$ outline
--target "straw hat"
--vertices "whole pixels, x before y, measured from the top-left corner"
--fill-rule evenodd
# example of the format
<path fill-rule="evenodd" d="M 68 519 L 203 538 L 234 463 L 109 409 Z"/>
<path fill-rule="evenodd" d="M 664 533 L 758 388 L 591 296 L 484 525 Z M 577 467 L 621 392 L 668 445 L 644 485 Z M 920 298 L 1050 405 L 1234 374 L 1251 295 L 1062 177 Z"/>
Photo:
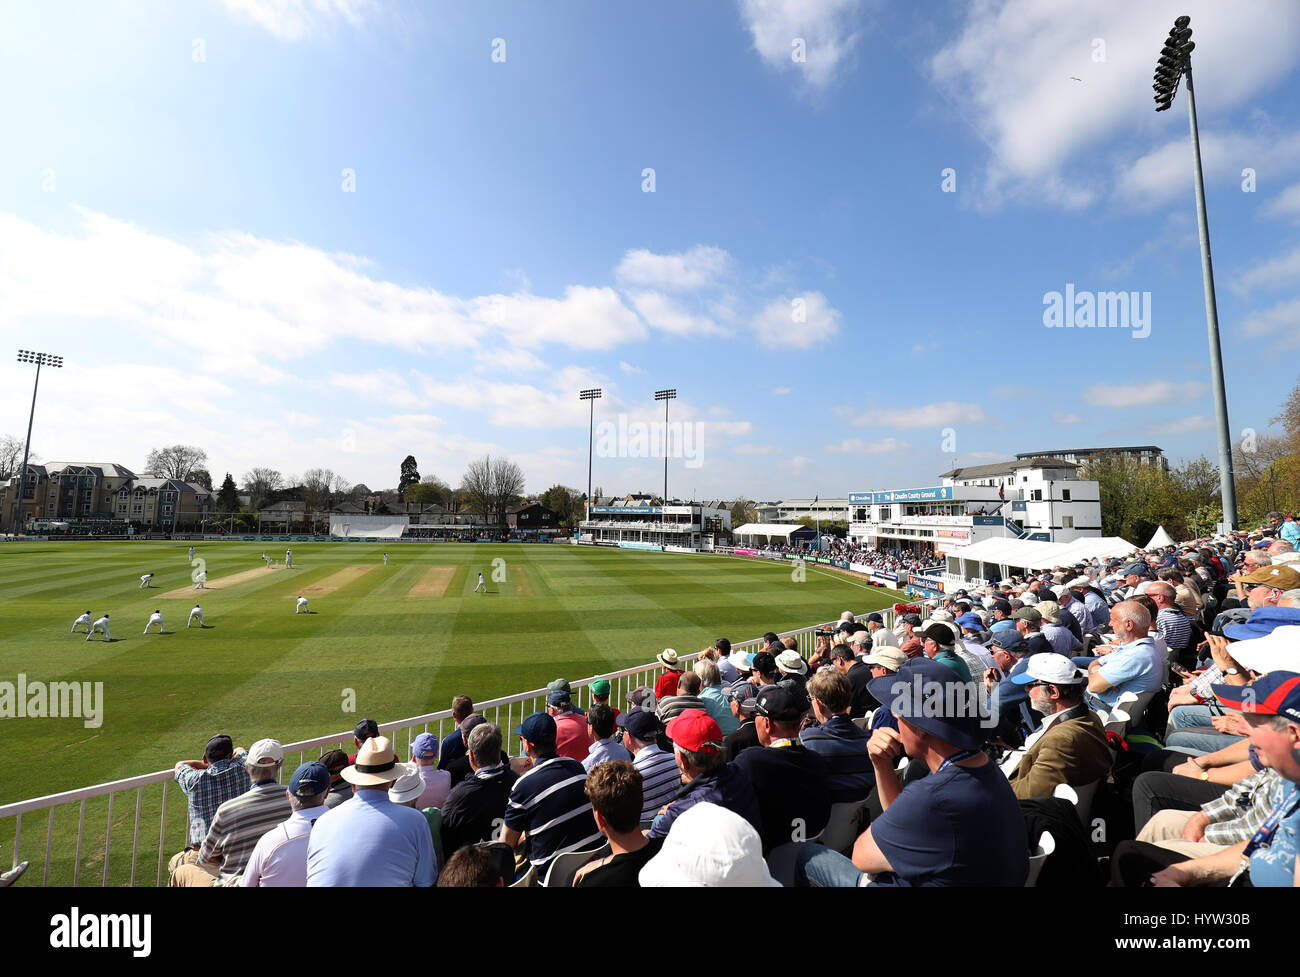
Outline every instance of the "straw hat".
<path fill-rule="evenodd" d="M 356 755 L 356 761 L 354 765 L 344 768 L 341 774 L 344 780 L 355 785 L 368 786 L 390 783 L 396 780 L 406 772 L 397 762 L 390 740 L 384 736 L 375 736 L 367 739 Z"/>

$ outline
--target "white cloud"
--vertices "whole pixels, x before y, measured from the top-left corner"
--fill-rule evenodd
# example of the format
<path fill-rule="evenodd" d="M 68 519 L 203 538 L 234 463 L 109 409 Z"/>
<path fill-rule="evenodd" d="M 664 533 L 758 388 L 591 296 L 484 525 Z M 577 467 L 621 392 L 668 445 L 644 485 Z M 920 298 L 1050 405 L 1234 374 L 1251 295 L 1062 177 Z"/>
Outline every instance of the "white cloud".
<path fill-rule="evenodd" d="M 733 447 L 733 453 L 739 455 L 751 455 L 764 456 L 778 453 L 780 450 L 777 446 L 765 444 L 742 444 Z"/>
<path fill-rule="evenodd" d="M 418 408 L 424 405 L 423 400 L 410 390 L 404 377 L 391 370 L 378 369 L 359 374 L 331 374 L 329 381 L 330 385 L 353 393 L 367 399 L 381 401 L 400 407 Z"/>
<path fill-rule="evenodd" d="M 772 300 L 752 319 L 750 324 L 760 344 L 766 347 L 781 349 L 806 349 L 825 343 L 840 332 L 841 312 L 830 306 L 822 292 L 809 292 L 788 299 L 783 297 Z"/>
<path fill-rule="evenodd" d="M 978 423 L 984 420 L 983 409 L 977 404 L 948 401 L 914 407 L 900 408 L 872 409 L 855 415 L 850 415 L 853 423 L 866 426 L 910 428 L 939 427 L 961 423 Z"/>
<path fill-rule="evenodd" d="M 723 334 L 724 330 L 707 318 L 689 313 L 676 301 L 670 297 L 654 291 L 635 291 L 628 294 L 635 309 L 647 323 L 656 328 L 673 335 L 691 337 Z"/>
<path fill-rule="evenodd" d="M 1091 406 L 1126 408 L 1173 403 L 1186 403 L 1200 399 L 1208 392 L 1208 384 L 1198 381 L 1176 382 L 1165 380 L 1151 380 L 1119 385 L 1097 384 L 1085 390 L 1083 396 L 1084 402 Z"/>
<path fill-rule="evenodd" d="M 633 365 L 624 361 L 619 361 L 619 367 L 626 375 L 642 375 L 646 373 L 645 369 Z"/>
<path fill-rule="evenodd" d="M 1300 246 L 1291 251 L 1255 265 L 1231 280 L 1230 287 L 1236 294 L 1244 296 L 1257 289 L 1269 290 L 1290 286 L 1300 281 Z"/>
<path fill-rule="evenodd" d="M 1300 182 L 1286 188 L 1275 198 L 1270 201 L 1261 211 L 1262 216 L 1273 218 L 1278 217 L 1287 217 L 1300 219 Z"/>
<path fill-rule="evenodd" d="M 788 387 L 777 387 L 772 390 L 772 395 L 781 396 L 788 395 L 791 391 L 792 388 Z"/>
<path fill-rule="evenodd" d="M 1272 348 L 1279 349 L 1294 348 L 1300 345 L 1300 298 L 1279 303 L 1267 309 L 1253 311 L 1246 316 L 1242 324 L 1242 333 L 1250 339 L 1282 333 L 1281 340 Z"/>
<path fill-rule="evenodd" d="M 1067 413 L 1059 411 L 1052 411 L 1051 418 L 1054 423 L 1061 426 L 1073 426 L 1081 423 L 1082 419 L 1079 415 L 1072 413 Z"/>
<path fill-rule="evenodd" d="M 519 350 L 502 347 L 497 349 L 481 351 L 474 355 L 480 370 L 514 373 L 535 372 L 547 369 L 547 365 L 534 354 L 526 350 Z"/>
<path fill-rule="evenodd" d="M 1129 0 L 1092 0 L 1084 5 L 1070 0 L 990 0 L 965 7 L 967 17 L 958 37 L 935 54 L 928 65 L 932 81 L 953 103 L 953 116 L 972 127 L 991 151 L 984 191 L 992 204 L 1014 193 L 1068 208 L 1082 206 L 1102 193 L 1096 165 L 1150 135 L 1170 136 L 1178 126 L 1185 140 L 1186 123 L 1170 118 L 1181 113 L 1155 113 L 1150 80 L 1162 42 L 1177 14 L 1189 14 L 1198 45 L 1195 56 L 1199 76 L 1214 79 L 1214 106 L 1219 113 L 1242 108 L 1281 79 L 1295 67 L 1294 39 L 1300 31 L 1300 7 L 1290 0 L 1259 0 L 1245 17 L 1231 5 L 1209 0 L 1187 0 L 1179 5 L 1133 3 Z M 1181 173 L 1191 173 L 1184 140 Z M 1093 60 L 1097 41 L 1104 43 L 1104 60 Z"/>
<path fill-rule="evenodd" d="M 645 339 L 648 333 L 634 314 L 611 287 L 566 286 L 564 299 L 553 299 L 523 294 L 486 296 L 469 300 L 469 309 L 474 321 L 495 325 L 512 343 L 527 347 L 549 342 L 562 343 L 583 350 L 607 350 L 623 343 Z"/>
<path fill-rule="evenodd" d="M 854 30 L 861 6 L 859 0 L 739 0 L 740 17 L 753 37 L 754 47 L 764 62 L 776 70 L 797 70 L 806 86 L 815 89 L 824 89 L 835 81 L 843 63 L 858 42 L 860 34 Z M 794 59 L 796 38 L 803 40 L 803 60 L 797 63 Z"/>
<path fill-rule="evenodd" d="M 1224 177 L 1239 178 L 1241 170 L 1248 166 L 1260 171 L 1273 172 L 1296 167 L 1300 157 L 1300 132 L 1253 134 L 1238 132 L 1205 132 L 1200 133 L 1203 170 L 1208 183 Z M 1129 207 L 1153 208 L 1173 198 L 1180 198 L 1192 193 L 1193 173 L 1186 132 L 1181 132 L 1180 137 L 1148 152 L 1131 162 L 1122 165 L 1116 179 L 1117 193 Z"/>
<path fill-rule="evenodd" d="M 341 20 L 356 28 L 361 25 L 365 15 L 374 9 L 373 0 L 220 0 L 231 14 L 265 29 L 278 39 L 285 41 L 298 41 L 319 30 L 324 26 Z"/>
<path fill-rule="evenodd" d="M 893 453 L 905 450 L 910 446 L 908 442 L 898 440 L 892 437 L 872 441 L 864 441 L 860 439 L 846 439 L 836 444 L 825 445 L 825 450 L 829 453 L 858 454 L 880 454 Z"/>
<path fill-rule="evenodd" d="M 628 250 L 615 271 L 616 277 L 624 286 L 638 286 L 679 291 L 695 291 L 712 285 L 731 269 L 732 259 L 726 251 L 713 246 L 697 245 L 685 252 L 669 254 L 656 254 L 644 249 Z"/>

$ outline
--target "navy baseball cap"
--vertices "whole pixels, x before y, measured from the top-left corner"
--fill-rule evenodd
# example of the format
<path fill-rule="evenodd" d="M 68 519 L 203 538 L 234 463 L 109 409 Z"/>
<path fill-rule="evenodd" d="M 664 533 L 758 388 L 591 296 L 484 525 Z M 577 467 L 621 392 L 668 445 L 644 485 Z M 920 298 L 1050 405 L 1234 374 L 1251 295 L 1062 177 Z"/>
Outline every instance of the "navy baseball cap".
<path fill-rule="evenodd" d="M 884 625 L 884 623 L 882 615 L 875 613 L 869 613 L 864 620 Z"/>
<path fill-rule="evenodd" d="M 1125 576 L 1134 575 L 1147 579 L 1152 579 L 1152 574 L 1149 565 L 1144 561 L 1133 561 L 1124 567 L 1121 574 Z"/>
<path fill-rule="evenodd" d="M 1001 612 L 1006 615 L 1010 615 L 1012 612 L 1011 604 L 1006 599 L 998 599 L 993 602 L 992 610 Z"/>
<path fill-rule="evenodd" d="M 357 723 L 354 729 L 354 737 L 364 742 L 368 738 L 379 736 L 379 729 L 376 721 L 369 718 L 364 718 Z"/>
<path fill-rule="evenodd" d="M 1224 707 L 1239 710 L 1244 713 L 1269 716 L 1280 716 L 1300 724 L 1300 675 L 1294 672 L 1274 671 L 1260 677 L 1247 685 L 1212 684 L 1211 689 Z"/>
<path fill-rule="evenodd" d="M 1005 650 L 1013 650 L 1018 648 L 1024 643 L 1025 637 L 1012 627 L 994 630 L 991 644 Z"/>
<path fill-rule="evenodd" d="M 647 743 L 654 742 L 663 728 L 653 713 L 645 710 L 639 710 L 629 713 L 621 713 L 615 721 L 635 738 Z"/>
<path fill-rule="evenodd" d="M 569 691 L 552 691 L 547 699 L 547 704 L 556 707 L 571 703 L 571 696 Z"/>
<path fill-rule="evenodd" d="M 514 733 L 531 742 L 536 742 L 552 740 L 556 737 L 557 729 L 554 719 L 545 713 L 535 713 L 526 718 L 520 725 L 514 728 Z"/>
<path fill-rule="evenodd" d="M 231 737 L 225 734 L 217 734 L 212 737 L 205 746 L 204 757 L 211 762 L 229 758 L 233 752 L 233 743 Z"/>
<path fill-rule="evenodd" d="M 758 713 L 775 722 L 789 723 L 798 721 L 808 707 L 802 696 L 793 689 L 781 684 L 765 686 L 759 690 L 756 699 Z"/>
<path fill-rule="evenodd" d="M 1271 606 L 1254 609 L 1248 620 L 1242 623 L 1228 625 L 1223 628 L 1224 635 L 1234 640 L 1249 640 L 1265 636 L 1272 632 L 1274 628 L 1281 626 L 1300 625 L 1300 608 Z"/>
<path fill-rule="evenodd" d="M 288 788 L 291 794 L 298 797 L 311 797 L 325 793 L 330 787 L 331 776 L 328 767 L 320 761 L 310 761 L 300 765 L 293 773 Z"/>

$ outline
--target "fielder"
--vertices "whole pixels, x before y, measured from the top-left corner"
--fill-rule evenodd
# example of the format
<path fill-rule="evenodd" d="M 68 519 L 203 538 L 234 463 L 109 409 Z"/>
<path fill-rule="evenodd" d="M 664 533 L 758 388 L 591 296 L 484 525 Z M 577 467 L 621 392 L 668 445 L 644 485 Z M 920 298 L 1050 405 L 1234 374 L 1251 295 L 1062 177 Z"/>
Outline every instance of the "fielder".
<path fill-rule="evenodd" d="M 197 616 L 201 630 L 205 626 L 203 614 L 199 605 L 197 603 L 189 614 L 189 619 L 187 623 L 187 628 L 188 630 Z"/>
<path fill-rule="evenodd" d="M 76 633 L 78 626 L 85 625 L 87 634 L 91 634 L 91 625 L 92 621 L 90 612 L 87 611 L 75 620 L 70 633 Z"/>
<path fill-rule="evenodd" d="M 385 567 L 388 565 L 388 560 L 389 558 L 386 552 L 383 555 L 383 563 Z"/>
<path fill-rule="evenodd" d="M 165 628 L 160 610 L 156 609 L 150 617 L 143 634 L 148 634 L 151 627 L 156 623 L 159 625 L 161 635 L 166 633 Z"/>
<path fill-rule="evenodd" d="M 192 545 L 188 549 L 188 555 L 191 562 L 194 560 L 195 549 Z"/>
<path fill-rule="evenodd" d="M 479 571 L 477 580 L 477 584 L 474 593 L 480 592 L 480 587 L 485 594 L 487 591 L 483 574 Z"/>
<path fill-rule="evenodd" d="M 141 576 L 140 589 L 145 589 L 151 586 L 152 573 L 148 573 Z"/>
<path fill-rule="evenodd" d="M 310 613 L 307 609 L 308 601 L 304 596 L 298 596 L 296 603 L 296 614 L 305 612 Z"/>
<path fill-rule="evenodd" d="M 287 549 L 285 557 L 285 563 L 284 565 L 286 569 L 292 567 L 292 561 L 293 557 L 291 549 Z"/>
<path fill-rule="evenodd" d="M 103 617 L 93 622 L 89 631 L 88 631 L 86 640 L 90 641 L 93 635 L 97 631 L 102 631 L 107 642 L 112 640 L 109 628 L 109 615 L 106 613 Z"/>

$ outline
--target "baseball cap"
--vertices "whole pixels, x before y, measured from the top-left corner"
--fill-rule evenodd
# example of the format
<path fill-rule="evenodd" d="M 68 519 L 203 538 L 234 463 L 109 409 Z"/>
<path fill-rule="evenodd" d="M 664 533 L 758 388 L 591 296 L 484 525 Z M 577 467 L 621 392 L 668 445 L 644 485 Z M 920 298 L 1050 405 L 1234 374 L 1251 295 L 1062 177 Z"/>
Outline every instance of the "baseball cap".
<path fill-rule="evenodd" d="M 636 709 L 645 709 L 654 710 L 656 702 L 656 698 L 651 688 L 644 686 L 640 686 L 633 689 L 628 695 L 629 704 Z"/>
<path fill-rule="evenodd" d="M 611 690 L 611 683 L 606 679 L 598 679 L 590 684 L 589 688 L 592 695 L 598 697 L 604 697 L 609 695 Z"/>
<path fill-rule="evenodd" d="M 1295 722 L 1300 722 L 1300 673 L 1285 671 L 1275 671 L 1263 676 L 1244 686 L 1213 684 L 1210 688 L 1223 706 L 1256 715 L 1279 715 Z"/>
<path fill-rule="evenodd" d="M 475 727 L 487 722 L 486 718 L 482 713 L 474 712 L 464 718 L 457 727 L 462 737 L 463 741 L 467 744 L 469 735 Z"/>
<path fill-rule="evenodd" d="M 552 693 L 557 691 L 561 691 L 571 693 L 571 686 L 567 679 L 559 678 L 547 684 L 548 693 Z"/>
<path fill-rule="evenodd" d="M 1239 582 L 1253 584 L 1263 584 L 1275 589 L 1288 590 L 1300 587 L 1300 572 L 1287 565 L 1274 565 L 1259 568 L 1247 575 L 1236 577 Z"/>
<path fill-rule="evenodd" d="M 514 728 L 513 732 L 529 742 L 541 742 L 555 739 L 557 730 L 554 719 L 545 713 L 534 713 L 528 717 L 518 726 Z"/>
<path fill-rule="evenodd" d="M 1024 620 L 1032 624 L 1041 624 L 1042 616 L 1037 608 L 1025 607 L 1015 611 L 1012 615 L 1013 620 Z"/>
<path fill-rule="evenodd" d="M 365 739 L 379 735 L 378 723 L 374 720 L 369 718 L 364 718 L 356 724 L 354 731 L 354 737 L 363 742 Z"/>
<path fill-rule="evenodd" d="M 868 665 L 877 665 L 896 672 L 908 658 L 897 647 L 885 646 L 875 650 L 863 658 L 863 662 Z"/>
<path fill-rule="evenodd" d="M 996 611 L 1000 611 L 1005 615 L 1010 615 L 1012 611 L 1010 603 L 1004 599 L 995 599 L 991 608 L 989 609 Z"/>
<path fill-rule="evenodd" d="M 645 710 L 638 710 L 628 713 L 622 713 L 617 717 L 616 722 L 627 730 L 634 738 L 648 743 L 654 742 L 662 730 L 662 726 L 654 714 Z"/>
<path fill-rule="evenodd" d="M 959 636 L 959 631 L 950 622 L 936 621 L 929 624 L 922 633 L 924 638 L 933 640 L 942 645 L 953 645 Z"/>
<path fill-rule="evenodd" d="M 572 703 L 569 691 L 557 690 L 550 693 L 547 698 L 547 705 L 557 707 Z"/>
<path fill-rule="evenodd" d="M 882 615 L 875 613 L 869 613 L 864 620 L 880 624 L 884 623 Z"/>
<path fill-rule="evenodd" d="M 311 797 L 324 793 L 329 789 L 331 778 L 330 770 L 325 764 L 319 761 L 310 761 L 300 765 L 293 773 L 288 788 L 290 793 L 298 797 Z"/>
<path fill-rule="evenodd" d="M 910 613 L 903 615 L 902 620 L 904 623 L 909 624 L 915 628 L 921 626 L 922 620 L 919 614 Z"/>
<path fill-rule="evenodd" d="M 1264 635 L 1232 643 L 1230 650 L 1231 657 L 1245 668 L 1258 673 L 1271 673 L 1281 671 L 1300 672 L 1300 621 L 1286 626 L 1279 626 Z"/>
<path fill-rule="evenodd" d="M 1122 576 L 1135 575 L 1148 580 L 1152 576 L 1150 566 L 1144 561 L 1132 561 L 1124 567 L 1121 572 Z"/>
<path fill-rule="evenodd" d="M 340 749 L 334 749 L 325 752 L 321 757 L 320 761 L 332 774 L 336 774 L 349 765 L 347 753 Z"/>
<path fill-rule="evenodd" d="M 1087 672 L 1073 665 L 1072 661 L 1063 655 L 1054 653 L 1032 655 L 1028 658 L 1025 671 L 1011 678 L 1012 682 L 1019 685 L 1026 685 L 1037 680 L 1058 685 L 1081 684 L 1087 677 Z"/>
<path fill-rule="evenodd" d="M 418 735 L 414 740 L 411 747 L 413 756 L 423 759 L 436 758 L 439 752 L 439 742 L 436 736 L 427 731 Z"/>
<path fill-rule="evenodd" d="M 1024 642 L 1024 637 L 1013 627 L 994 630 L 991 644 L 1001 649 L 1010 651 L 1019 648 Z"/>
<path fill-rule="evenodd" d="M 282 762 L 284 755 L 283 747 L 276 739 L 266 738 L 254 743 L 248 752 L 248 757 L 246 761 L 247 766 L 269 765 Z"/>
<path fill-rule="evenodd" d="M 873 640 L 869 632 L 865 631 L 856 632 L 849 640 L 850 644 L 859 645 L 869 644 Z"/>
<path fill-rule="evenodd" d="M 765 686 L 759 690 L 756 699 L 758 713 L 775 722 L 786 723 L 797 722 L 809 706 L 804 697 L 788 686 L 779 684 L 772 686 Z"/>
<path fill-rule="evenodd" d="M 1280 607 L 1271 606 L 1254 609 L 1246 622 L 1228 625 L 1223 628 L 1224 635 L 1236 641 L 1242 642 L 1260 638 L 1271 633 L 1275 628 L 1293 625 L 1300 625 L 1300 608 Z M 1233 657 L 1236 657 L 1234 645 Z"/>
<path fill-rule="evenodd" d="M 210 738 L 204 749 L 204 757 L 212 763 L 230 757 L 233 752 L 233 742 L 230 736 L 223 734 L 217 734 Z"/>
<path fill-rule="evenodd" d="M 666 730 L 669 739 L 684 750 L 694 753 L 718 753 L 722 751 L 723 738 L 719 725 L 703 709 L 687 709 L 667 723 Z"/>

